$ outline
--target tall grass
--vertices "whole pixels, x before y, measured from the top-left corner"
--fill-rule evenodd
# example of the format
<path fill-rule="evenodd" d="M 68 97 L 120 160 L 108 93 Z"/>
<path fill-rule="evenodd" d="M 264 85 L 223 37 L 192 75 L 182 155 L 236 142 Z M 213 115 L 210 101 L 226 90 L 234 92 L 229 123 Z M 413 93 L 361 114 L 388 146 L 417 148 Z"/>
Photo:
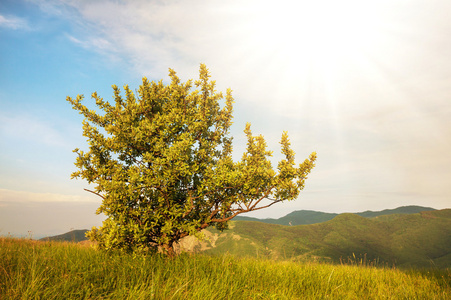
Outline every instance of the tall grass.
<path fill-rule="evenodd" d="M 395 269 L 356 265 L 338 265 L 307 263 L 279 262 L 246 258 L 237 258 L 227 255 L 210 256 L 202 255 L 182 255 L 173 259 L 168 259 L 159 255 L 137 256 L 115 253 L 106 254 L 88 247 L 70 243 L 44 242 L 6 238 L 0 238 L 0 299 L 328 299 L 451 299 L 451 270 L 405 271 Z"/>

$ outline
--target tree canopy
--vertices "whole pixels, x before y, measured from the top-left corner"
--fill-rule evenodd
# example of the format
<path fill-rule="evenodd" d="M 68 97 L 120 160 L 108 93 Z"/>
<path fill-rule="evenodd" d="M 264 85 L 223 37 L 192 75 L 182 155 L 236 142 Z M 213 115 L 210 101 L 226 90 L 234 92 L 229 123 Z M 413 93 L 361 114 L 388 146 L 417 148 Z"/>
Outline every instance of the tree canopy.
<path fill-rule="evenodd" d="M 234 99 L 229 88 L 225 95 L 215 90 L 215 81 L 210 80 L 210 74 L 205 65 L 201 64 L 198 80 L 182 83 L 174 71 L 169 69 L 170 84 L 150 81 L 144 77 L 136 94 L 125 84 L 125 98 L 117 86 L 113 85 L 115 103 L 111 104 L 93 92 L 92 97 L 101 114 L 82 104 L 83 94 L 75 98 L 67 97 L 73 108 L 84 116 L 83 133 L 89 144 L 89 151 L 74 150 L 77 155 L 75 164 L 78 170 L 72 174 L 72 178 L 82 178 L 95 187 L 89 191 L 101 197 L 102 203 L 96 213 L 105 214 L 107 218 L 99 228 L 93 227 L 87 236 L 103 249 L 121 249 L 129 251 L 145 251 L 159 249 L 169 255 L 174 255 L 174 246 L 182 238 L 188 235 L 200 235 L 201 230 L 213 225 L 221 230 L 227 228 L 227 222 L 239 214 L 265 208 L 282 201 L 296 199 L 303 188 L 308 175 L 315 165 L 316 153 L 312 153 L 303 163 L 296 165 L 294 152 L 291 148 L 287 132 L 283 132 L 280 143 L 283 157 L 274 170 L 269 159 L 272 155 L 262 135 L 253 136 L 249 122 L 244 131 L 247 137 L 247 149 L 239 162 L 232 160 L 232 138 L 230 134 Z"/>

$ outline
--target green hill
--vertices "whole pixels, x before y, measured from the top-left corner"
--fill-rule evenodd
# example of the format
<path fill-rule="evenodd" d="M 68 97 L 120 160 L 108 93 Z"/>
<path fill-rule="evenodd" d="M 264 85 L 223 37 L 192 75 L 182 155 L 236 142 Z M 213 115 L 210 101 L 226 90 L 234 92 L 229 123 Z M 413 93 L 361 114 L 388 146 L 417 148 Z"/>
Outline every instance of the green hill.
<path fill-rule="evenodd" d="M 214 244 L 203 246 L 205 253 L 222 253 L 227 252 L 239 256 L 256 256 L 274 259 L 286 259 L 298 261 L 325 261 L 337 263 L 349 261 L 393 265 L 404 267 L 431 267 L 446 268 L 451 267 L 451 209 L 435 211 L 426 211 L 418 214 L 402 215 L 385 215 L 372 218 L 366 218 L 353 214 L 342 214 L 329 221 L 321 223 L 308 225 L 288 226 L 248 221 L 234 221 L 231 230 L 220 233 L 211 229 L 214 239 Z"/>
<path fill-rule="evenodd" d="M 412 214 L 419 213 L 425 211 L 432 211 L 436 210 L 434 208 L 417 206 L 402 206 L 404 207 L 399 207 L 395 209 L 388 209 L 380 211 L 372 212 L 374 211 L 367 211 L 359 213 L 355 213 L 358 215 L 364 217 L 371 218 L 384 215 L 401 214 Z"/>
<path fill-rule="evenodd" d="M 74 242 L 78 242 L 82 241 L 87 240 L 85 233 L 89 230 L 74 230 L 60 235 L 43 238 L 39 240 L 46 241 L 59 241 Z"/>
<path fill-rule="evenodd" d="M 331 220 L 340 214 L 333 213 L 327 213 L 315 211 L 307 210 L 302 210 L 298 211 L 295 211 L 285 216 L 278 219 L 273 219 L 269 218 L 265 219 L 260 219 L 251 217 L 241 216 L 234 217 L 234 221 L 257 221 L 271 224 L 290 225 L 300 225 L 313 224 L 325 222 Z M 415 206 L 406 206 L 393 209 L 388 209 L 381 211 L 368 211 L 356 213 L 354 214 L 364 217 L 370 218 L 379 216 L 383 215 L 398 214 L 408 214 L 419 213 L 423 211 L 431 211 L 436 209 L 427 207 Z"/>
<path fill-rule="evenodd" d="M 250 217 L 242 216 L 238 216 L 233 219 L 235 221 L 255 221 L 272 224 L 287 225 L 302 225 L 319 223 L 331 220 L 339 214 L 333 213 L 327 213 L 309 210 L 301 210 L 299 211 L 295 211 L 285 216 L 278 219 L 267 218 L 265 219 L 261 219 Z"/>

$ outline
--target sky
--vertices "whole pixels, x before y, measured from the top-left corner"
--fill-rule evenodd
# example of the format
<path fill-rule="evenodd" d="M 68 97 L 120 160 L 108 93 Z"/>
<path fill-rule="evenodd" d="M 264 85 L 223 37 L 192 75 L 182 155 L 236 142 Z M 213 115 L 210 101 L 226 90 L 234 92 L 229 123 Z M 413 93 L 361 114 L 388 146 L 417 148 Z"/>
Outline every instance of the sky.
<path fill-rule="evenodd" d="M 235 100 L 232 133 L 234 137 L 234 159 L 239 160 L 246 147 L 244 125 L 251 122 L 253 134 L 263 134 L 273 155 L 273 166 L 281 158 L 279 142 L 283 131 L 288 131 L 297 162 L 301 163 L 314 150 L 318 155 L 317 163 L 298 199 L 247 215 L 262 218 L 279 218 L 295 210 L 313 210 L 338 213 L 388 209 L 408 205 L 418 205 L 440 209 L 451 207 L 451 17 L 451 2 L 447 0 L 397 0 L 361 1 L 354 0 L 280 1 L 246 0 L 175 1 L 1 0 L 0 5 L 0 235 L 7 235 L 37 238 L 100 225 L 104 217 L 94 214 L 102 199 L 82 189 L 89 187 L 85 181 L 69 179 L 75 169 L 73 148 L 88 149 L 81 127 L 82 118 L 65 99 L 83 93 L 87 104 L 94 90 L 105 99 L 112 99 L 112 85 L 138 87 L 144 75 L 151 80 L 168 82 L 168 68 L 174 69 L 183 81 L 197 78 L 200 63 L 206 63 L 219 92 L 231 87 Z"/>

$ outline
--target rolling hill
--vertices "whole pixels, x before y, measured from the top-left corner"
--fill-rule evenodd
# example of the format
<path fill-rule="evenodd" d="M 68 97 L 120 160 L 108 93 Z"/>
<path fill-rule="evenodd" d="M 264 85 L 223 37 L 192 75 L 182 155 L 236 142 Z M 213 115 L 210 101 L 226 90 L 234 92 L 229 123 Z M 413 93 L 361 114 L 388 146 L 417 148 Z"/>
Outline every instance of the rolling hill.
<path fill-rule="evenodd" d="M 447 268 L 451 267 L 451 209 L 427 211 L 416 214 L 383 215 L 373 218 L 367 218 L 353 214 L 341 214 L 329 221 L 321 223 L 307 225 L 287 226 L 249 221 L 233 221 L 232 229 L 221 233 L 214 230 L 210 230 L 209 240 L 188 249 L 192 251 L 198 251 L 202 249 L 205 253 L 220 253 L 227 252 L 239 256 L 256 256 L 274 259 L 285 259 L 297 261 L 326 261 L 336 263 L 351 261 L 378 264 L 395 265 L 399 267 L 428 267 Z"/>
<path fill-rule="evenodd" d="M 89 230 L 72 230 L 72 231 L 59 235 L 48 237 L 46 237 L 39 240 L 46 241 L 59 241 L 74 242 L 78 242 L 82 241 L 87 240 L 85 233 Z"/>

